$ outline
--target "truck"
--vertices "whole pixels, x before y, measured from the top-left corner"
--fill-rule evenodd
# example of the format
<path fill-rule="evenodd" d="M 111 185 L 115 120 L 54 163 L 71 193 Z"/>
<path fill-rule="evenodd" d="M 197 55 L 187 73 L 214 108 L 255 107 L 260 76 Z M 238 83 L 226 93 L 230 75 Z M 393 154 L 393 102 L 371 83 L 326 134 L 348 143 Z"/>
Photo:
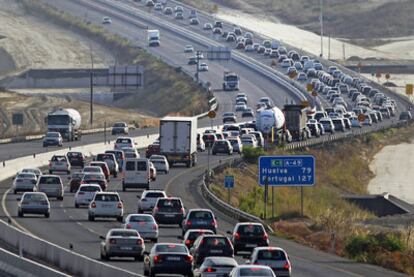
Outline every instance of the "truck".
<path fill-rule="evenodd" d="M 297 141 L 302 140 L 306 140 L 307 136 L 305 128 L 306 128 L 307 119 L 307 115 L 306 108 L 302 105 L 290 104 L 285 105 L 283 110 L 285 117 L 286 122 L 285 126 L 290 132 L 292 136 L 292 139 Z"/>
<path fill-rule="evenodd" d="M 285 123 L 285 117 L 283 113 L 279 108 L 275 107 L 272 108 L 268 109 L 259 109 L 256 113 L 256 129 L 266 135 L 271 133 L 272 129 L 272 128 L 277 130 L 282 129 Z"/>
<path fill-rule="evenodd" d="M 171 167 L 175 164 L 179 163 L 183 163 L 188 167 L 196 166 L 197 160 L 197 117 L 165 117 L 160 120 L 159 142 L 160 146 L 160 155 L 164 155 L 167 159 Z"/>
<path fill-rule="evenodd" d="M 223 82 L 223 90 L 225 91 L 230 90 L 228 91 L 239 90 L 239 77 L 237 73 L 231 72 L 226 71 L 225 73 L 224 71 Z"/>
<path fill-rule="evenodd" d="M 47 124 L 47 128 L 48 132 L 58 132 L 61 134 L 62 138 L 68 141 L 79 140 L 81 136 L 81 132 L 80 128 L 81 124 L 81 115 L 77 110 L 68 108 L 69 109 L 65 109 L 61 108 L 52 112 L 48 114 L 45 120 Z"/>
<path fill-rule="evenodd" d="M 160 46 L 160 34 L 159 30 L 149 30 L 147 31 L 148 39 L 148 45 L 149 47 L 153 47 Z"/>

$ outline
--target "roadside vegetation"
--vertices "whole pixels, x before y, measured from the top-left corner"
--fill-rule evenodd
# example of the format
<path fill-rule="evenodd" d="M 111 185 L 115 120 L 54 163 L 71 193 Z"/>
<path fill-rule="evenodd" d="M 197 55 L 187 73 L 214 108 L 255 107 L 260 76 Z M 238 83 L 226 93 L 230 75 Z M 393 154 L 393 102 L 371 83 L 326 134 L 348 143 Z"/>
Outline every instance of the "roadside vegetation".
<path fill-rule="evenodd" d="M 367 194 L 367 186 L 373 175 L 369 168 L 369 164 L 373 157 L 383 146 L 411 142 L 414 131 L 414 125 L 402 128 L 394 128 L 370 134 L 344 142 L 338 142 L 321 147 L 311 148 L 304 151 L 288 152 L 275 147 L 266 155 L 310 154 L 316 157 L 316 186 L 304 188 L 304 214 L 301 216 L 300 188 L 290 187 L 274 188 L 275 208 L 275 213 L 272 219 L 272 189 L 269 188 L 269 202 L 267 207 L 268 223 L 272 225 L 277 235 L 283 237 L 294 240 L 303 244 L 363 262 L 371 263 L 409 274 L 414 274 L 414 225 L 408 226 L 404 229 L 390 232 L 379 231 L 362 224 L 363 220 L 375 218 L 374 215 L 342 199 L 340 195 L 353 194 Z M 257 178 L 258 174 L 257 158 L 265 153 L 261 150 L 246 148 L 243 155 L 243 162 L 236 166 L 214 174 L 214 182 L 211 186 L 212 191 L 220 197 L 223 201 L 227 201 L 228 192 L 223 187 L 224 175 L 235 175 L 235 187 L 231 192 L 231 205 L 250 213 L 263 218 L 264 210 L 263 204 L 264 188 L 259 187 Z"/>
<path fill-rule="evenodd" d="M 144 50 L 139 48 L 128 40 L 118 35 L 111 33 L 100 26 L 95 25 L 56 9 L 37 0 L 17 0 L 25 9 L 27 13 L 41 17 L 62 27 L 69 29 L 98 43 L 111 51 L 117 59 L 117 63 L 127 65 L 136 64 L 145 67 L 144 80 L 144 88 L 136 91 L 133 95 L 123 98 L 111 104 L 121 108 L 134 109 L 138 111 L 144 111 L 155 116 L 162 116 L 173 113 L 188 115 L 198 114 L 208 110 L 207 94 L 188 76 L 181 72 L 181 70 L 170 66 L 165 63 L 160 59 L 154 57 Z"/>
<path fill-rule="evenodd" d="M 333 37 L 350 38 L 380 38 L 409 36 L 414 34 L 414 23 L 410 18 L 414 11 L 414 2 L 410 0 L 376 1 L 372 0 L 368 1 L 364 0 L 330 0 L 325 2 L 324 9 L 325 28 L 324 33 Z M 275 17 L 288 24 L 292 24 L 319 34 L 320 30 L 319 19 L 319 0 L 297 0 L 293 1 L 278 0 L 181 0 L 181 1 L 198 7 L 210 12 L 215 4 L 261 16 Z"/>

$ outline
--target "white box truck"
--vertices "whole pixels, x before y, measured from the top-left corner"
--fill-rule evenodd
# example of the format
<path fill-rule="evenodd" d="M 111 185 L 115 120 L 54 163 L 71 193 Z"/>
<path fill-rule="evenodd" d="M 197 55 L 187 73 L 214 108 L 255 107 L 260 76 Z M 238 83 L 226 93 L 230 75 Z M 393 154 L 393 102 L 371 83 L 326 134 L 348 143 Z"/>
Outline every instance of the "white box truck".
<path fill-rule="evenodd" d="M 197 162 L 197 117 L 166 117 L 160 120 L 160 154 L 166 156 L 166 157 L 171 167 L 172 166 L 177 163 L 183 163 L 190 167 L 194 166 Z"/>
<path fill-rule="evenodd" d="M 156 46 L 160 46 L 160 34 L 159 30 L 149 30 L 147 31 L 148 39 L 148 46 L 152 47 Z"/>

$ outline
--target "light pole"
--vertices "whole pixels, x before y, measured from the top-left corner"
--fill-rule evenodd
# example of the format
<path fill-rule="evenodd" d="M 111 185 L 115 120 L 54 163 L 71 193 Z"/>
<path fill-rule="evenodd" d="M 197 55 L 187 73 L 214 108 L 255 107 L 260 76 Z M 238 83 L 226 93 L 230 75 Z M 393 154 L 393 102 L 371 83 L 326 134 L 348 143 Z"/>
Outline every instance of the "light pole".
<path fill-rule="evenodd" d="M 93 85 L 94 71 L 94 64 L 92 47 L 90 44 L 90 50 L 91 66 L 90 83 L 90 125 L 92 128 L 93 124 L 93 89 L 94 83 Z"/>
<path fill-rule="evenodd" d="M 320 19 L 321 35 L 321 47 L 320 56 L 322 59 L 323 55 L 323 0 L 320 0 Z"/>

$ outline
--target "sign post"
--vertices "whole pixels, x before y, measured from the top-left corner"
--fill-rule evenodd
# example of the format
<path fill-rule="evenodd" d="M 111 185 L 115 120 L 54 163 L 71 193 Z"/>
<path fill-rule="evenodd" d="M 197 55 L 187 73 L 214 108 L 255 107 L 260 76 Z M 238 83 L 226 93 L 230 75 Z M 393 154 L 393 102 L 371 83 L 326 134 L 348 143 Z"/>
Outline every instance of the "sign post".
<path fill-rule="evenodd" d="M 413 84 L 406 84 L 406 95 L 413 95 Z"/>
<path fill-rule="evenodd" d="M 216 112 L 214 110 L 210 110 L 207 114 L 211 121 L 211 127 L 213 130 L 213 120 L 216 116 Z M 208 147 L 208 176 L 210 179 L 210 154 L 212 145 L 209 144 Z"/>
<path fill-rule="evenodd" d="M 274 187 L 293 186 L 297 186 L 301 187 L 301 213 L 303 216 L 303 186 L 313 186 L 315 183 L 315 160 L 314 156 L 308 155 L 293 155 L 291 156 L 263 156 L 259 157 L 259 185 L 265 187 L 265 203 L 264 216 L 266 219 L 267 189 L 268 186 L 272 186 L 272 202 L 274 202 Z M 274 218 L 274 208 L 272 203 L 272 215 Z"/>
<path fill-rule="evenodd" d="M 234 176 L 232 175 L 226 175 L 224 181 L 224 185 L 226 189 L 227 187 L 228 193 L 228 204 L 230 204 L 231 196 L 231 190 L 234 186 Z"/>

